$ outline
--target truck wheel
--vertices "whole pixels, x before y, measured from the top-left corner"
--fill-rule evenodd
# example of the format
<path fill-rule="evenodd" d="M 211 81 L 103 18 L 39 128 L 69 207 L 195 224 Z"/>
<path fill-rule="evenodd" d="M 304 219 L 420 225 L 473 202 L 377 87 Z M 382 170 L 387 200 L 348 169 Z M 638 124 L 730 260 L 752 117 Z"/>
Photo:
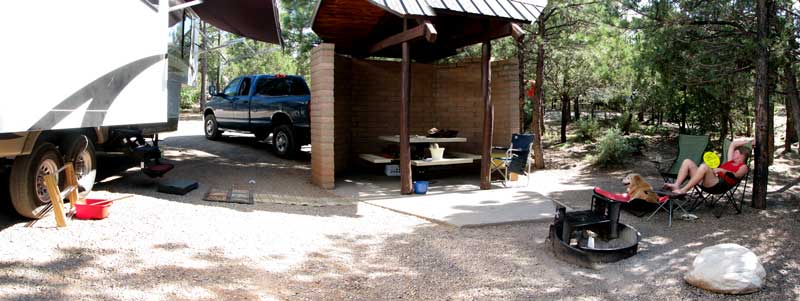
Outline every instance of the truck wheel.
<path fill-rule="evenodd" d="M 218 127 L 218 124 L 213 114 L 207 114 L 209 115 L 205 115 L 205 137 L 210 140 L 216 140 L 220 138 L 221 134 L 221 132 Z"/>
<path fill-rule="evenodd" d="M 16 211 L 21 215 L 30 218 L 36 219 L 40 218 L 46 206 L 51 201 L 44 181 L 44 176 L 48 174 L 55 174 L 60 186 L 62 181 L 58 174 L 58 170 L 62 165 L 61 155 L 53 144 L 49 143 L 41 143 L 29 156 L 22 156 L 15 158 L 12 168 L 10 180 L 10 191 L 12 203 Z"/>
<path fill-rule="evenodd" d="M 79 186 L 85 191 L 91 191 L 95 182 L 97 165 L 95 149 L 92 142 L 84 136 L 77 136 L 69 140 L 66 150 L 66 159 L 73 162 L 76 175 L 78 179 Z"/>
<path fill-rule="evenodd" d="M 296 141 L 293 132 L 291 125 L 281 125 L 276 128 L 273 132 L 273 145 L 277 154 L 282 157 L 286 158 L 291 156 L 295 154 L 299 150 L 299 146 Z"/>

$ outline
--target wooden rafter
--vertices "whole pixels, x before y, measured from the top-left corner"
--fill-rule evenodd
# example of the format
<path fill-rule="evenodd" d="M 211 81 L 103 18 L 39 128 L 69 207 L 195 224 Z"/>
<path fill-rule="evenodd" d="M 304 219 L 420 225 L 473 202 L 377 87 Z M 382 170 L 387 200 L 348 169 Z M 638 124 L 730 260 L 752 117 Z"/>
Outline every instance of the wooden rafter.
<path fill-rule="evenodd" d="M 430 43 L 434 43 L 437 38 L 437 32 L 431 21 L 424 21 L 422 24 L 413 28 L 391 36 L 368 47 L 367 56 L 389 47 L 418 39 L 423 37 Z"/>

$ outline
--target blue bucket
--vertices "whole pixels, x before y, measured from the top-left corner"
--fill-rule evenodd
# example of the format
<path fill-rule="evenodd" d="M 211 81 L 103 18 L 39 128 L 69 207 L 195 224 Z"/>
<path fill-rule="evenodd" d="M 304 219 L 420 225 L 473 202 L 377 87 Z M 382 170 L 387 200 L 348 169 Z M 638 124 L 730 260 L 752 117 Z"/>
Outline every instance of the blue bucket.
<path fill-rule="evenodd" d="M 414 192 L 417 194 L 426 194 L 428 187 L 429 182 L 427 181 L 415 181 L 413 182 Z"/>

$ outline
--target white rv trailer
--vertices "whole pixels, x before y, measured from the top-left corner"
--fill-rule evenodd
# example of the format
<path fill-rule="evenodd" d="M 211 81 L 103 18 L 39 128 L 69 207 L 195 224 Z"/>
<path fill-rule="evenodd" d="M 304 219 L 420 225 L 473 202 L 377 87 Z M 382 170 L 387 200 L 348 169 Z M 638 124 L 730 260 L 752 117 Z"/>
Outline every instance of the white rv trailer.
<path fill-rule="evenodd" d="M 137 132 L 145 136 L 177 129 L 181 83 L 186 81 L 185 68 L 174 68 L 179 65 L 186 66 L 186 62 L 168 64 L 168 45 L 174 41 L 169 35 L 170 13 L 175 21 L 185 8 L 215 25 L 216 20 L 242 19 L 236 12 L 253 12 L 253 7 L 270 9 L 264 13 L 273 24 L 247 27 L 247 19 L 235 24 L 222 24 L 227 30 L 239 33 L 257 32 L 262 36 L 249 36 L 263 41 L 274 42 L 274 36 L 280 37 L 275 0 L 169 0 L 85 0 L 81 1 L 17 1 L 5 4 L 0 12 L 0 23 L 6 43 L 0 51 L 0 85 L 5 89 L 0 101 L 0 173 L 1 185 L 8 185 L 8 196 L 0 194 L 0 202 L 8 198 L 18 213 L 29 218 L 40 218 L 50 201 L 43 179 L 44 174 L 54 173 L 67 161 L 74 162 L 82 189 L 91 190 L 96 174 L 95 150 L 113 146 L 118 133 Z M 184 60 L 180 55 L 169 59 Z M 272 41 L 263 38 L 265 31 Z"/>

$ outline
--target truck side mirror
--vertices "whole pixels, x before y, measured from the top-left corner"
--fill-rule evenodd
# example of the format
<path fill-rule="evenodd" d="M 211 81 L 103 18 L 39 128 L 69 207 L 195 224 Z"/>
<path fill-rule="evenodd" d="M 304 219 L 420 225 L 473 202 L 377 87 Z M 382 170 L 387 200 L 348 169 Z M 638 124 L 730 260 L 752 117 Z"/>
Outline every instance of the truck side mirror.
<path fill-rule="evenodd" d="M 208 93 L 212 96 L 213 96 L 217 95 L 217 91 L 218 92 L 215 86 L 214 85 L 210 85 L 208 88 Z"/>

